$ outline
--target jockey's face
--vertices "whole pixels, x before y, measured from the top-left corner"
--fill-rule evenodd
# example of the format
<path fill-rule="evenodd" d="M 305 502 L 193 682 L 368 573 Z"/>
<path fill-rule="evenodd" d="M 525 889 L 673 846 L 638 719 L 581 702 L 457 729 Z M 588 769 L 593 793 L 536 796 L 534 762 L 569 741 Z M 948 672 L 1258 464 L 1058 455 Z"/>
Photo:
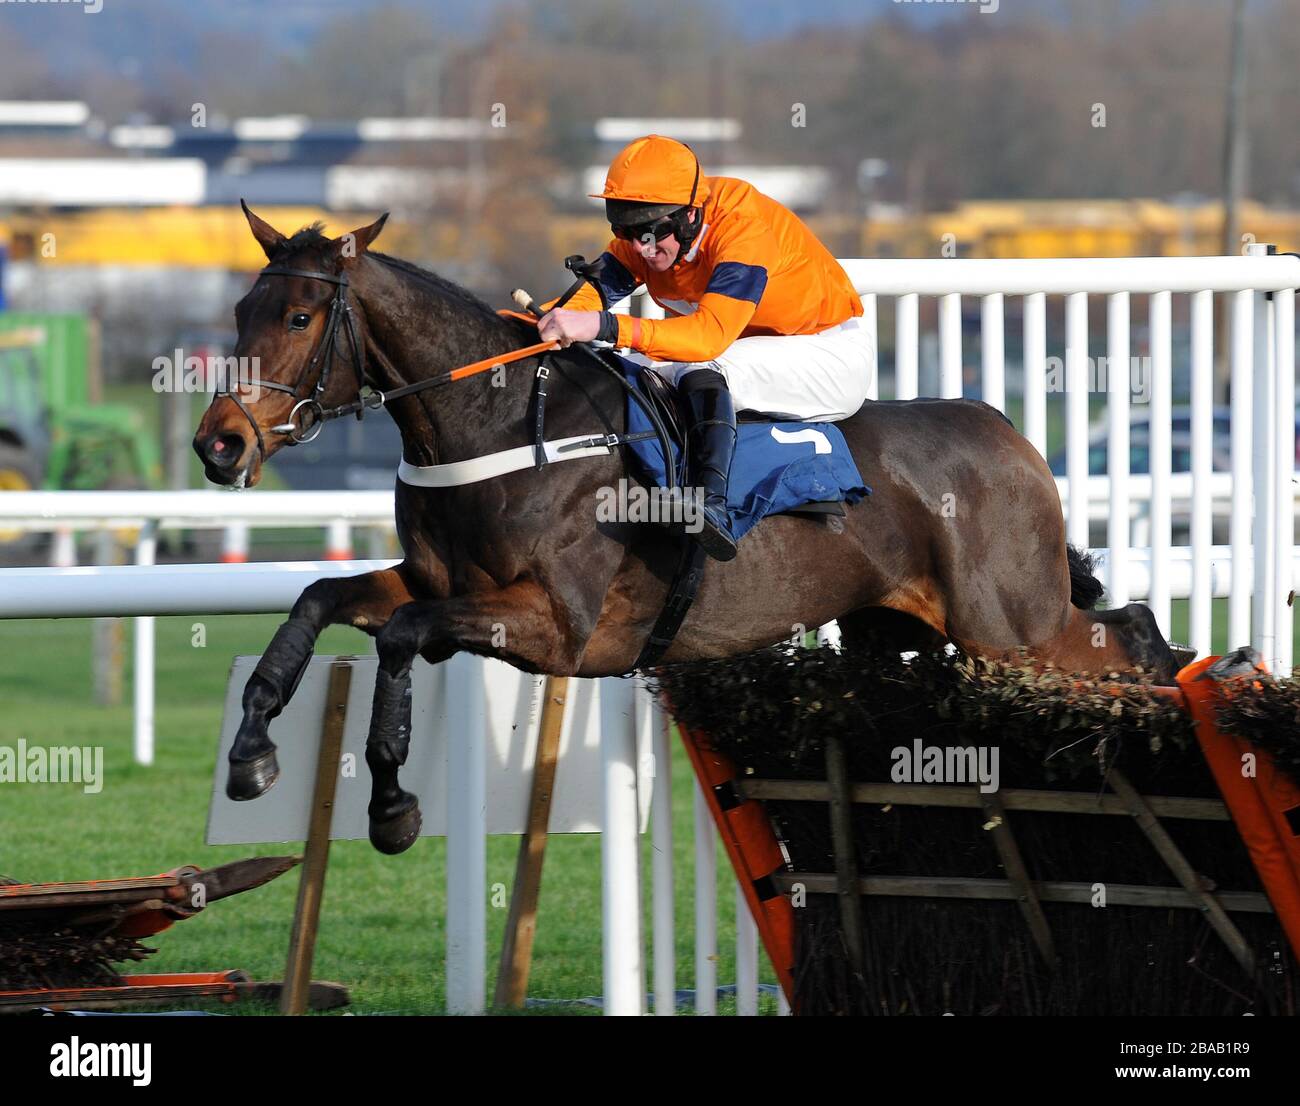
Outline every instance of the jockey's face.
<path fill-rule="evenodd" d="M 681 250 L 681 245 L 673 234 L 656 242 L 651 234 L 646 234 L 640 239 L 633 242 L 633 246 L 640 254 L 648 267 L 657 272 L 665 272 L 676 262 Z M 693 210 L 686 216 L 693 224 L 697 213 Z"/>

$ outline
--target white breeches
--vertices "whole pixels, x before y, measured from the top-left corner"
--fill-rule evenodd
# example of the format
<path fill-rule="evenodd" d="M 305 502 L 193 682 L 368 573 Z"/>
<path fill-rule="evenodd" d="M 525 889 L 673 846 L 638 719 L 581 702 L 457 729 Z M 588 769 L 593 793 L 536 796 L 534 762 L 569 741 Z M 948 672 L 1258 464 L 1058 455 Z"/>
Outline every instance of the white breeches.
<path fill-rule="evenodd" d="M 876 374 L 876 351 L 869 330 L 860 316 L 821 332 L 807 335 L 752 336 L 740 338 L 714 360 L 694 363 L 654 362 L 635 352 L 627 354 L 631 359 L 650 366 L 673 386 L 683 374 L 699 368 L 713 368 L 725 376 L 736 408 L 796 421 L 837 421 L 853 415 L 865 401 Z"/>

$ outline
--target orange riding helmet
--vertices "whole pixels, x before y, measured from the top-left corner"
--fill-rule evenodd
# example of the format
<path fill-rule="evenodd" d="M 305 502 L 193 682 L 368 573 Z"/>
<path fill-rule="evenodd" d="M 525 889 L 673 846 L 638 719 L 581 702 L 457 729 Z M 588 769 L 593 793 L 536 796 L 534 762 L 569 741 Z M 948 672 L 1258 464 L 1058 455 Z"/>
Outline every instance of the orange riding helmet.
<path fill-rule="evenodd" d="M 701 176 L 698 158 L 684 143 L 659 135 L 649 135 L 634 140 L 616 155 L 609 168 L 604 190 L 591 197 L 605 199 L 608 222 L 617 227 L 645 223 L 679 212 L 683 215 L 682 228 L 689 237 L 677 236 L 686 246 L 699 228 L 698 219 L 693 229 L 684 219 L 685 210 L 702 205 L 709 195 L 707 179 Z"/>

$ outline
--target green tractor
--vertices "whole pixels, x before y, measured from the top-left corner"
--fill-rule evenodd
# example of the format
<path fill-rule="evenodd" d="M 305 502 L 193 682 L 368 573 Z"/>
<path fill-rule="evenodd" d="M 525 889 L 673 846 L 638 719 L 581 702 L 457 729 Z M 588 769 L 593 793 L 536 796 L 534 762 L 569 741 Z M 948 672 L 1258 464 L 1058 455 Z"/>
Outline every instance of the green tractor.
<path fill-rule="evenodd" d="M 44 414 L 44 404 L 40 389 L 39 368 L 34 351 L 34 336 L 23 331 L 0 333 L 0 492 L 29 490 L 43 486 L 50 450 L 50 434 Z"/>
<path fill-rule="evenodd" d="M 154 434 L 137 409 L 128 406 L 93 402 L 91 372 L 92 328 L 89 320 L 81 316 L 0 312 L 0 491 L 69 489 L 80 490 L 147 488 L 160 483 L 160 464 Z"/>

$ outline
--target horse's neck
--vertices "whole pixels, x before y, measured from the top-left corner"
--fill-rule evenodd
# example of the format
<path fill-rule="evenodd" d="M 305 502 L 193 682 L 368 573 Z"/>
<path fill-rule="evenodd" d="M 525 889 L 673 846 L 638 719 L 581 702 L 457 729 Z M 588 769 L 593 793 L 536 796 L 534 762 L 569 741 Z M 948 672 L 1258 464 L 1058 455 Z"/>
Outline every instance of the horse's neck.
<path fill-rule="evenodd" d="M 388 390 L 439 375 L 457 367 L 514 349 L 521 345 L 517 326 L 483 315 L 469 303 L 371 263 L 372 281 L 363 299 L 370 345 L 367 351 L 375 386 Z M 502 435 L 525 422 L 532 377 L 523 363 L 505 366 L 505 387 L 492 370 L 457 382 L 432 387 L 393 402 L 388 408 L 401 433 L 405 460 L 418 466 L 464 459 L 499 449 Z"/>

